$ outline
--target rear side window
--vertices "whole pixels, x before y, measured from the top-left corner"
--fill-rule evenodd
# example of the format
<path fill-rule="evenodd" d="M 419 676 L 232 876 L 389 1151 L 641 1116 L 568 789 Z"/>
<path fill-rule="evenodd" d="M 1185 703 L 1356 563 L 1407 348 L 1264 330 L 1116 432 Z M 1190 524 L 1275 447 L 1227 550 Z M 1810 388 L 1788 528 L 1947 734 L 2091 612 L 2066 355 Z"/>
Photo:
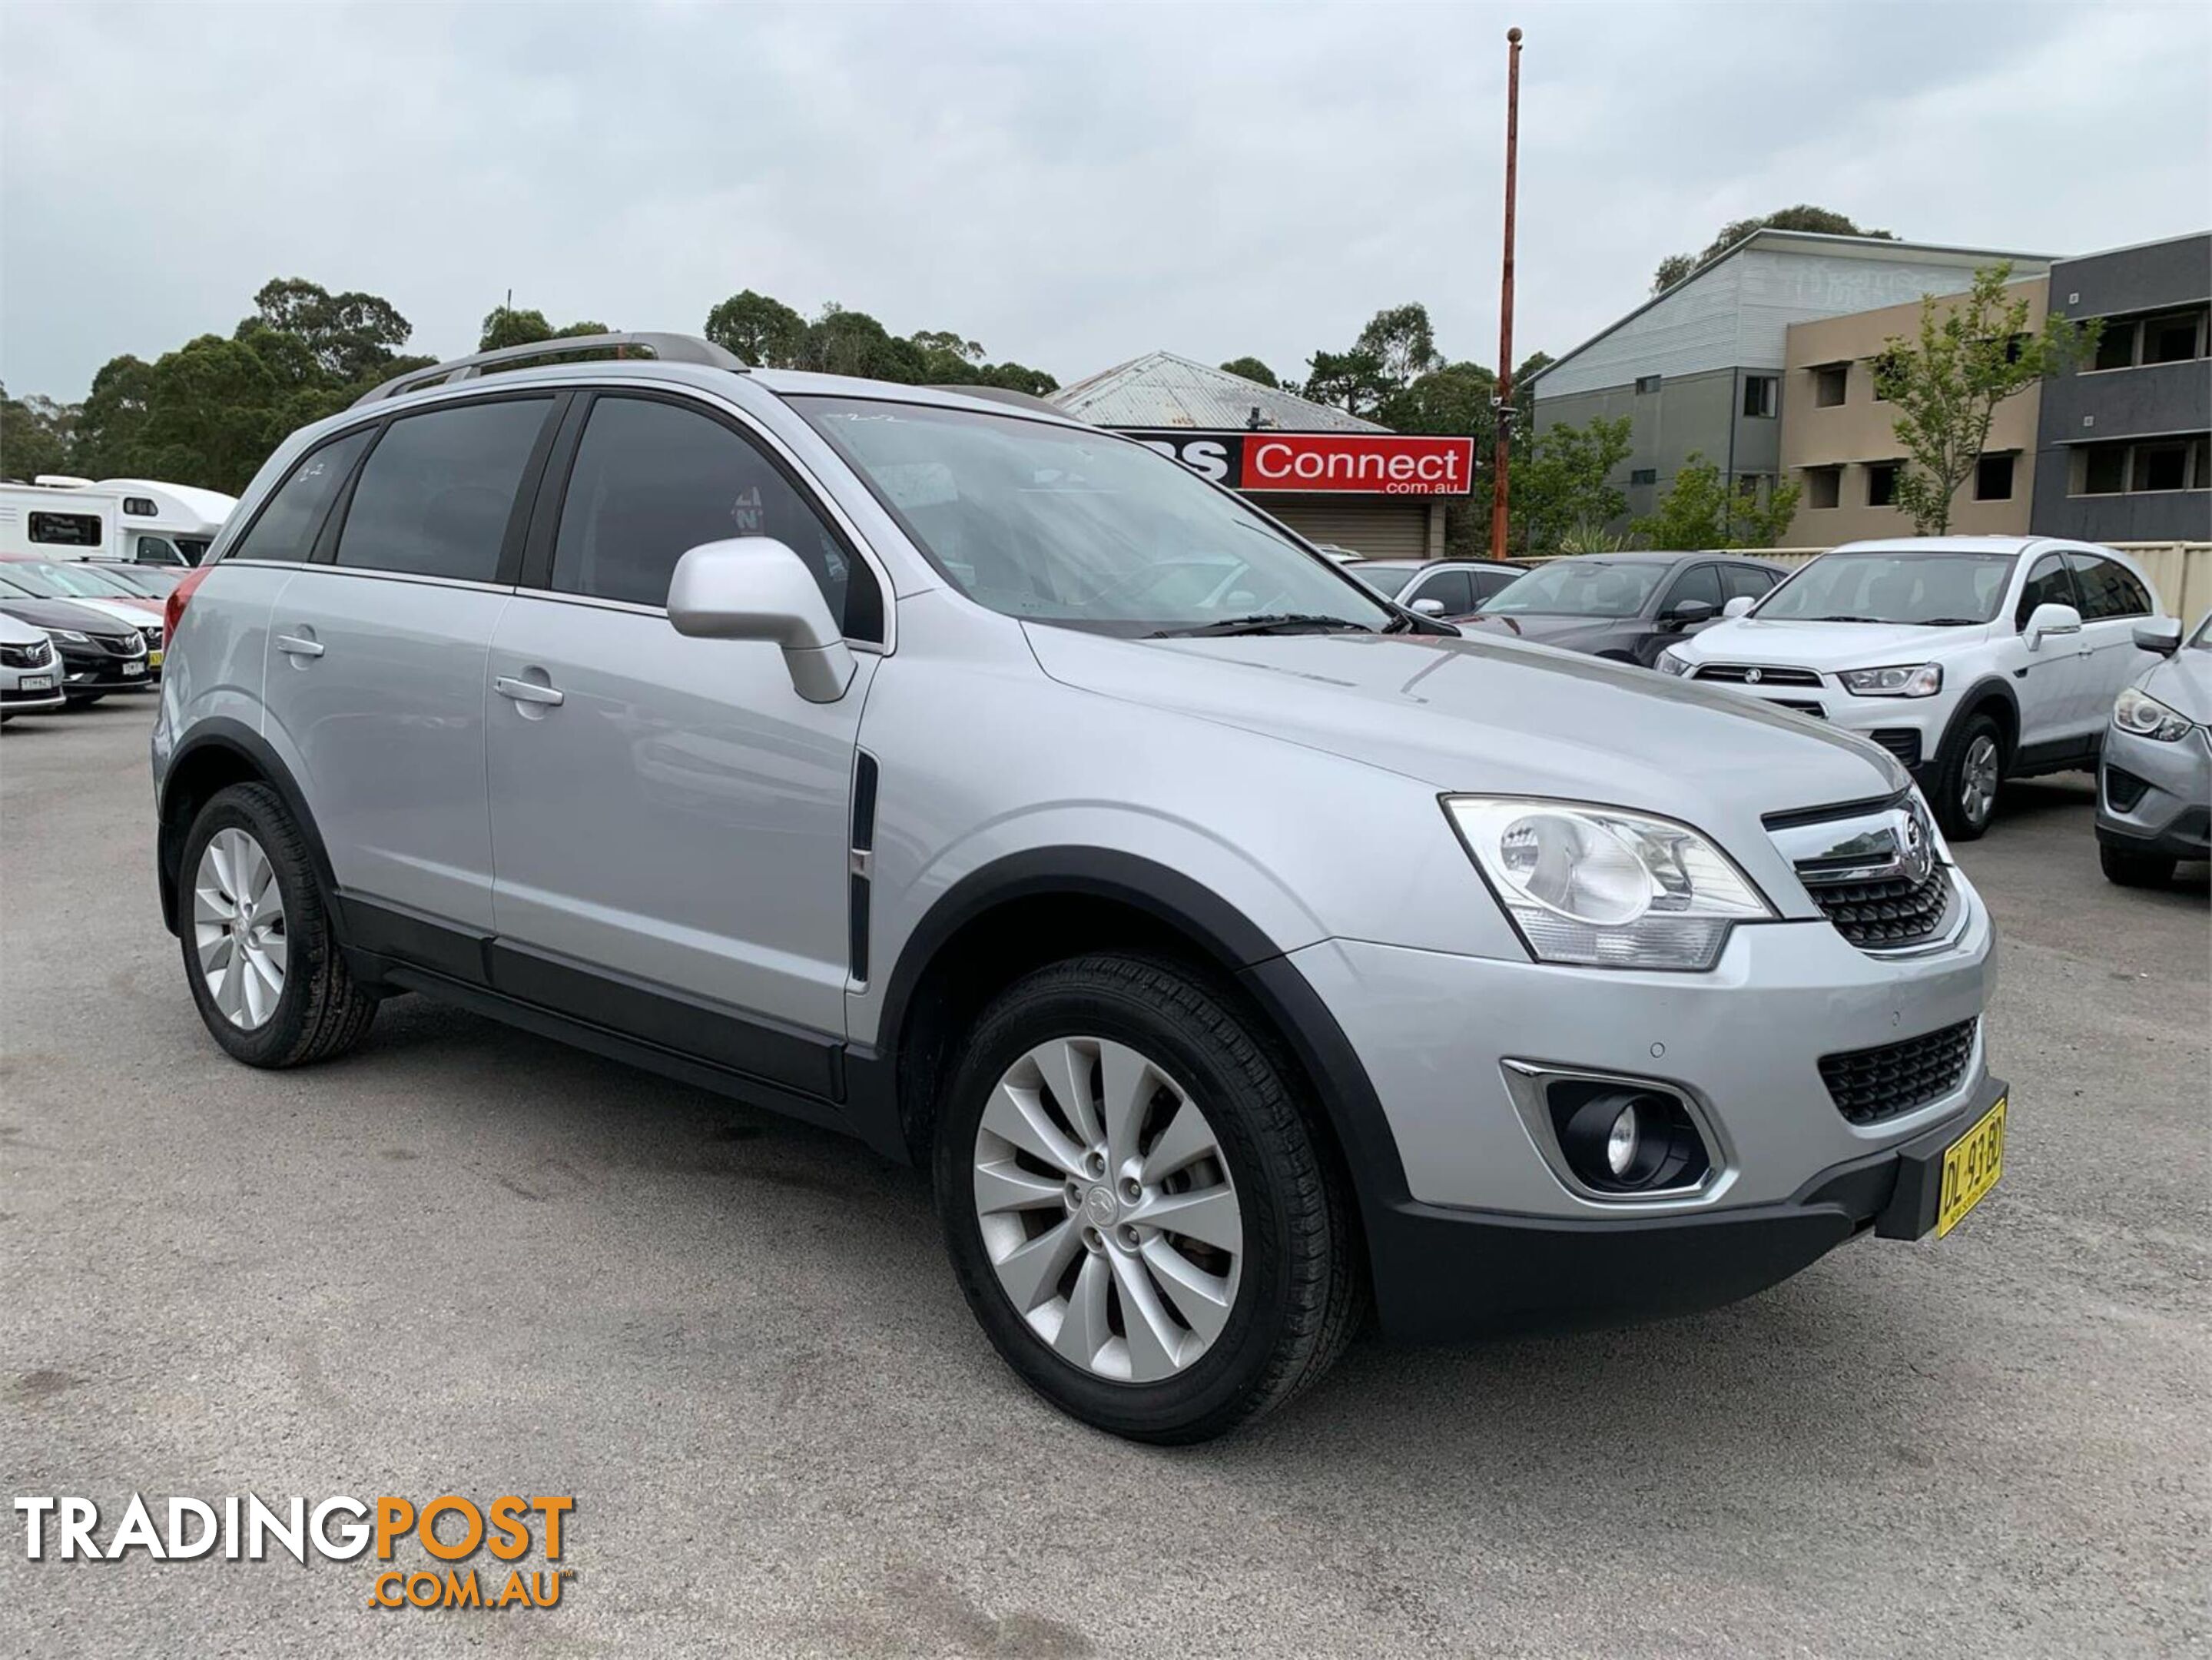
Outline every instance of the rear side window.
<path fill-rule="evenodd" d="M 555 590 L 648 605 L 665 605 L 675 564 L 692 546 L 750 535 L 775 538 L 790 546 L 811 571 L 843 633 L 859 638 L 879 637 L 880 607 L 874 581 L 811 503 L 748 439 L 704 414 L 659 400 L 604 395 L 594 402 L 570 472 L 553 555 L 550 584 Z"/>
<path fill-rule="evenodd" d="M 495 581 L 515 496 L 552 399 L 526 398 L 436 410 L 393 421 L 370 454 L 347 509 L 336 553 L 338 566 L 468 581 Z"/>
<path fill-rule="evenodd" d="M 2078 607 L 2079 602 L 2074 584 L 2059 555 L 2053 553 L 2039 557 L 2032 569 L 2015 612 L 2015 628 L 2023 630 L 2036 608 L 2043 604 L 2058 604 Z"/>
<path fill-rule="evenodd" d="M 1470 573 L 1470 581 L 1474 590 L 1478 606 L 1490 599 L 1524 573 L 1516 569 L 1487 570 Z"/>
<path fill-rule="evenodd" d="M 1777 579 L 1770 573 L 1750 566 L 1730 566 L 1723 569 L 1721 579 L 1727 599 L 1761 597 L 1771 589 Z"/>
<path fill-rule="evenodd" d="M 325 513 L 370 437 L 373 429 L 362 429 L 326 443 L 302 459 L 269 501 L 241 540 L 225 556 L 233 560 L 307 561 Z"/>
<path fill-rule="evenodd" d="M 2085 621 L 2150 615 L 2154 609 L 2148 590 L 2130 571 L 2111 560 L 2090 555 L 2071 554 L 2066 556 L 2072 566 L 2081 598 L 2081 611 Z"/>

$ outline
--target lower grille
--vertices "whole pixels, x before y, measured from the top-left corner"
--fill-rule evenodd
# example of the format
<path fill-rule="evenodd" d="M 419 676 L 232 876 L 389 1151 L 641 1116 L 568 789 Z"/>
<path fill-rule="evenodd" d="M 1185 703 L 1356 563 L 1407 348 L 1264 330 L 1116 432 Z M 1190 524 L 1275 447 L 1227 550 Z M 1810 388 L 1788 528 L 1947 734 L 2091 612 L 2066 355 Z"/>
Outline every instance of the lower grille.
<path fill-rule="evenodd" d="M 1923 941 L 1937 930 L 1948 907 L 1952 892 L 1947 869 L 1939 863 L 1917 883 L 1906 877 L 1807 885 L 1807 891 L 1848 942 L 1862 949 L 1880 951 Z"/>
<path fill-rule="evenodd" d="M 1917 728 L 1876 729 L 1869 734 L 1873 741 L 1891 753 L 1906 769 L 1918 768 L 1922 761 L 1922 735 Z"/>
<path fill-rule="evenodd" d="M 1826 719 L 1825 705 L 1818 700 L 1799 700 L 1782 698 L 1770 698 L 1766 701 L 1778 707 L 1823 720 Z"/>
<path fill-rule="evenodd" d="M 2107 763 L 2103 770 L 2106 800 L 2115 811 L 2124 812 L 2132 811 L 2149 788 L 2148 781 L 2124 769 Z"/>
<path fill-rule="evenodd" d="M 1914 1111 L 1955 1092 L 1962 1085 L 1974 1048 L 1976 1021 L 1971 1019 L 1897 1043 L 1824 1056 L 1819 1061 L 1820 1073 L 1838 1110 L 1850 1122 L 1859 1125 L 1879 1122 Z"/>

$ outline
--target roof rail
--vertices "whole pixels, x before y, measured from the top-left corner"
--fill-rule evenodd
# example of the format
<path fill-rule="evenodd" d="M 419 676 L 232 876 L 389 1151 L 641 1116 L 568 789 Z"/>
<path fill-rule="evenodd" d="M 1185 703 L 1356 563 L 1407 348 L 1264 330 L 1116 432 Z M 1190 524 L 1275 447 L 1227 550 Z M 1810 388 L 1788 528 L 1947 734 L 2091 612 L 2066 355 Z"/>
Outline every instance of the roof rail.
<path fill-rule="evenodd" d="M 991 401 L 1047 414 L 1065 421 L 1083 424 L 1081 417 L 1073 416 L 1043 398 L 1013 389 L 985 385 L 932 384 L 925 389 Z"/>
<path fill-rule="evenodd" d="M 500 365 L 611 349 L 644 348 L 657 361 L 703 365 L 744 374 L 751 367 L 724 348 L 700 337 L 672 333 L 626 331 L 555 338 L 482 351 L 394 376 L 357 398 L 354 407 L 393 398 L 432 383 L 451 384 L 473 379 Z"/>

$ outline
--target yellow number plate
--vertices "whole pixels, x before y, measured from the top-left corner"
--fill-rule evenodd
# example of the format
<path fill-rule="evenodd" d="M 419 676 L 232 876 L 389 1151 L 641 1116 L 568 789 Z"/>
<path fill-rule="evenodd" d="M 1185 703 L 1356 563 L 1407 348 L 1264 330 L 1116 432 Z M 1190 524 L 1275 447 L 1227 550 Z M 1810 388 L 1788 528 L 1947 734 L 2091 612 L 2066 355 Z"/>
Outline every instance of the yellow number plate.
<path fill-rule="evenodd" d="M 2008 1100 L 2002 1097 L 1990 1110 L 1943 1154 L 1940 1198 L 1936 1231 L 1938 1237 L 1947 1235 L 1994 1187 L 2000 1179 Z"/>
<path fill-rule="evenodd" d="M 156 649 L 148 652 L 148 667 L 155 668 L 160 666 L 163 659 L 162 650 Z"/>

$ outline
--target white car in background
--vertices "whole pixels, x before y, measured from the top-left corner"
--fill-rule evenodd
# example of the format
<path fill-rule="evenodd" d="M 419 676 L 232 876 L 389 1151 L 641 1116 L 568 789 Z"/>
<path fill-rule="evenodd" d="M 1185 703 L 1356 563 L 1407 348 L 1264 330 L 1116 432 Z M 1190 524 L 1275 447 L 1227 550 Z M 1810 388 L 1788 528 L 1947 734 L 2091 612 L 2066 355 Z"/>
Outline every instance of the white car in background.
<path fill-rule="evenodd" d="M 2109 548 L 2041 538 L 1948 537 L 1862 542 L 1837 548 L 1808 562 L 1760 601 L 1730 600 L 1721 623 L 1662 653 L 1660 672 L 1732 687 L 1865 736 L 1894 755 L 1920 781 L 1944 830 L 1957 840 L 1977 838 L 1988 828 L 2003 779 L 2094 766 L 2116 695 L 2148 664 L 2133 630 L 2160 614 L 2149 584 L 2131 560 Z"/>
<path fill-rule="evenodd" d="M 59 657 L 46 630 L 0 612 L 0 723 L 18 714 L 60 709 L 66 702 L 62 688 L 63 671 Z"/>

